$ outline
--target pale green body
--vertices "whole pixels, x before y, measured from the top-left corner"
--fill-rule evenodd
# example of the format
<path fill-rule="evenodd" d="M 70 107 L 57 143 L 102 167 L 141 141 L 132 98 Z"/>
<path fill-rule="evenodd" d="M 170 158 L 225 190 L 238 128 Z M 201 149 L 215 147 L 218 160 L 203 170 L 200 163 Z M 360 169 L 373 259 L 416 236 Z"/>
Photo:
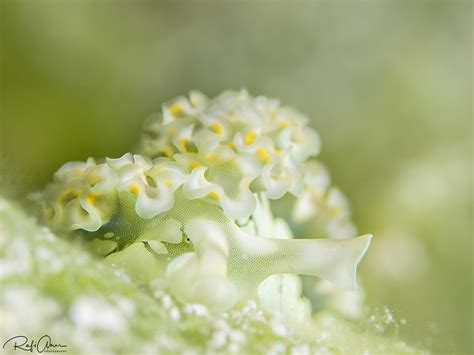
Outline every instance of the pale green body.
<path fill-rule="evenodd" d="M 327 279 L 344 288 L 355 288 L 355 273 L 358 262 L 367 249 L 371 236 L 364 236 L 343 241 L 324 239 L 299 240 L 295 239 L 277 239 L 270 235 L 266 238 L 248 234 L 224 215 L 220 208 L 202 200 L 190 200 L 178 197 L 171 210 L 147 222 L 141 229 L 141 234 L 134 237 L 127 236 L 127 240 L 135 240 L 130 246 L 107 256 L 106 261 L 126 267 L 132 274 L 143 281 L 147 281 L 165 276 L 169 287 L 182 301 L 202 303 L 218 308 L 226 308 L 245 298 L 256 296 L 259 286 L 267 277 L 277 274 L 294 274 L 318 276 Z"/>

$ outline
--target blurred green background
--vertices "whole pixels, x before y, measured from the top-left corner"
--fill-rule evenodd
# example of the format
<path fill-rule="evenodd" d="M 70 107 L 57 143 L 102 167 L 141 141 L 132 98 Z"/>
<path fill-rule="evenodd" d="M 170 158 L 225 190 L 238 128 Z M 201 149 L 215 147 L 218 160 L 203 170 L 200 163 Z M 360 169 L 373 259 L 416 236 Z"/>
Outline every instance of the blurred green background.
<path fill-rule="evenodd" d="M 400 336 L 411 343 L 442 353 L 472 353 L 473 285 L 472 206 L 472 1 L 160 1 L 3 1 L 1 5 L 1 152 L 4 168 L 2 180 L 12 181 L 21 195 L 39 188 L 49 181 L 54 171 L 66 161 L 105 156 L 117 157 L 132 149 L 139 136 L 142 122 L 150 114 L 159 110 L 162 102 L 195 88 L 213 96 L 226 89 L 248 88 L 251 93 L 275 97 L 309 115 L 323 142 L 321 158 L 329 168 L 335 181 L 350 198 L 360 233 L 373 233 L 376 238 L 362 266 L 361 276 L 367 291 L 367 305 L 374 307 L 387 306 L 408 322 L 399 328 Z"/>

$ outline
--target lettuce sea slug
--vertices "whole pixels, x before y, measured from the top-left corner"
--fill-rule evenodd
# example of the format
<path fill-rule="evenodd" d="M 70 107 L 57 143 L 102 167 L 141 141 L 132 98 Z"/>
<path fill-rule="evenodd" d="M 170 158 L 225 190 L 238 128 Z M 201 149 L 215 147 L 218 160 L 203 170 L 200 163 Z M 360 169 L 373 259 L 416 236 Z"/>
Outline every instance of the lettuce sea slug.
<path fill-rule="evenodd" d="M 265 97 L 252 97 L 245 91 L 224 93 L 212 100 L 197 92 L 191 92 L 189 98 L 180 97 L 164 105 L 161 113 L 150 118 L 135 153 L 127 153 L 119 158 L 66 163 L 55 173 L 53 181 L 34 197 L 40 203 L 43 220 L 54 230 L 79 235 L 97 255 L 104 257 L 106 262 L 122 267 L 139 282 L 161 280 L 167 289 L 181 302 L 203 304 L 211 309 L 222 310 L 252 299 L 262 304 L 267 310 L 281 313 L 293 319 L 310 313 L 309 304 L 300 297 L 301 285 L 298 275 L 317 276 L 345 289 L 356 288 L 356 267 L 370 244 L 371 235 L 349 238 L 345 200 L 335 189 L 326 194 L 328 186 L 327 172 L 313 159 L 319 152 L 319 136 L 307 123 L 307 119 L 296 111 Z M 323 208 L 326 212 L 328 230 L 336 238 L 299 239 L 295 238 L 288 224 L 289 220 L 303 221 L 313 218 Z M 271 202 L 289 194 L 299 197 L 287 221 L 273 216 Z M 290 294 L 285 305 L 274 300 L 282 297 L 282 292 Z"/>

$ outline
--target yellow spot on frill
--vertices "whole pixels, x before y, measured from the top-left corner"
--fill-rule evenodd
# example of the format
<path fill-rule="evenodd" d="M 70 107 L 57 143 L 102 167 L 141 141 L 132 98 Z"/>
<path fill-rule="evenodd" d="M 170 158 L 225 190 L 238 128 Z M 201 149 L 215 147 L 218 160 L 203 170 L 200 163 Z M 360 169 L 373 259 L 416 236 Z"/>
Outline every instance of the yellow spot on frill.
<path fill-rule="evenodd" d="M 100 183 L 101 178 L 99 176 L 95 175 L 89 177 L 89 183 L 91 186 L 95 186 L 99 181 Z"/>
<path fill-rule="evenodd" d="M 135 195 L 138 195 L 139 191 L 139 186 L 136 184 L 134 184 L 129 187 L 129 192 L 130 192 Z"/>
<path fill-rule="evenodd" d="M 169 108 L 170 115 L 177 116 L 182 114 L 183 113 L 183 109 L 181 105 L 178 103 L 174 104 Z"/>
<path fill-rule="evenodd" d="M 335 217 L 340 216 L 342 214 L 342 210 L 338 207 L 332 207 L 330 210 L 332 215 Z"/>
<path fill-rule="evenodd" d="M 245 135 L 244 139 L 244 143 L 247 145 L 249 145 L 253 143 L 256 135 L 254 131 L 250 131 Z"/>
<path fill-rule="evenodd" d="M 172 157 L 172 156 L 174 152 L 171 148 L 167 147 L 164 147 L 160 148 L 159 152 L 164 156 L 169 158 Z"/>
<path fill-rule="evenodd" d="M 86 201 L 90 204 L 94 204 L 97 198 L 97 195 L 92 193 L 89 193 L 87 196 Z"/>
<path fill-rule="evenodd" d="M 215 192 L 209 192 L 207 196 L 212 199 L 219 202 L 220 200 L 220 199 L 219 195 Z"/>
<path fill-rule="evenodd" d="M 188 143 L 187 139 L 183 138 L 181 138 L 178 143 L 183 152 L 188 152 L 187 143 Z"/>
<path fill-rule="evenodd" d="M 268 163 L 270 160 L 270 156 L 266 149 L 260 147 L 256 149 L 256 154 L 260 160 L 264 163 Z"/>
<path fill-rule="evenodd" d="M 282 120 L 281 123 L 281 127 L 286 128 L 289 126 L 289 122 L 286 120 Z"/>
<path fill-rule="evenodd" d="M 223 131 L 222 126 L 218 123 L 216 122 L 211 125 L 211 129 L 218 135 L 221 136 L 223 135 Z"/>

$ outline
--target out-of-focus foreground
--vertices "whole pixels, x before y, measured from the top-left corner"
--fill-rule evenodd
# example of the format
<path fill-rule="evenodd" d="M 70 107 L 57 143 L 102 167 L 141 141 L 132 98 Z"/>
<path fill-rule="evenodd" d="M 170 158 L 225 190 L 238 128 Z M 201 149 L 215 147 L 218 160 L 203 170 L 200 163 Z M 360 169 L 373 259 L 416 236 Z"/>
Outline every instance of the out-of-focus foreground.
<path fill-rule="evenodd" d="M 17 186 L 19 196 L 43 186 L 58 167 L 66 161 L 105 156 L 117 157 L 130 150 L 138 138 L 143 120 L 168 99 L 198 89 L 212 96 L 226 89 L 246 88 L 253 94 L 275 97 L 309 115 L 313 126 L 321 134 L 323 145 L 321 159 L 329 168 L 336 183 L 349 196 L 361 234 L 371 232 L 377 237 L 362 266 L 361 279 L 367 294 L 367 304 L 372 307 L 388 306 L 404 324 L 398 330 L 402 339 L 438 352 L 472 352 L 472 158 L 471 142 L 472 92 L 472 3 L 461 1 L 372 2 L 272 1 L 223 3 L 217 1 L 179 2 L 3 1 L 1 5 L 1 95 L 2 103 L 0 140 L 2 159 L 1 177 L 10 186 Z"/>

